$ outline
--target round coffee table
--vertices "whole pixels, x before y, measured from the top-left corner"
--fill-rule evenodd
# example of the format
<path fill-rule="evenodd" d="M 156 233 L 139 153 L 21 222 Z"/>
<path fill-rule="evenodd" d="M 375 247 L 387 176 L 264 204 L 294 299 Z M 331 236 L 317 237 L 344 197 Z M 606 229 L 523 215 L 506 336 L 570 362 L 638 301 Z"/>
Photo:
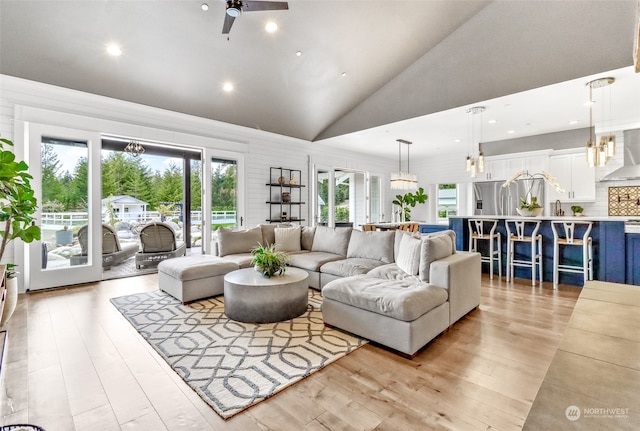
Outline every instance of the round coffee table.
<path fill-rule="evenodd" d="M 224 294 L 225 314 L 231 319 L 242 322 L 259 323 L 268 323 L 288 320 L 301 315 L 307 310 L 308 302 L 308 272 L 297 268 L 287 268 L 285 275 L 267 278 L 253 268 L 245 268 L 227 273 L 224 277 Z"/>

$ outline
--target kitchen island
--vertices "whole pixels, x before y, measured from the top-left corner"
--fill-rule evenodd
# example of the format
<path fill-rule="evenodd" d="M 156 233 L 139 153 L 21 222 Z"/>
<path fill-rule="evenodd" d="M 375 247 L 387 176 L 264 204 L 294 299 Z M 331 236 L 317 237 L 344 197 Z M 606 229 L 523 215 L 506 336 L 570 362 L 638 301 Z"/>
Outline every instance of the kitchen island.
<path fill-rule="evenodd" d="M 542 235 L 543 251 L 543 281 L 553 282 L 553 232 L 551 226 L 551 221 L 590 221 L 594 223 L 591 233 L 594 253 L 593 258 L 594 280 L 631 284 L 637 278 L 632 276 L 628 281 L 628 273 L 633 275 L 634 268 L 626 268 L 627 262 L 625 239 L 625 222 L 631 217 L 601 217 L 545 216 L 531 217 L 509 216 L 494 216 L 483 215 L 479 216 L 454 216 L 449 218 L 449 227 L 456 232 L 456 249 L 461 250 L 468 250 L 469 237 L 468 222 L 469 218 L 499 219 L 497 230 L 502 236 L 502 258 L 503 274 L 506 274 L 507 250 L 507 234 L 504 220 L 517 220 L 542 221 L 539 233 Z M 584 285 L 582 274 L 560 273 L 560 283 L 580 286 Z M 580 247 L 571 247 L 566 251 L 565 258 L 581 263 L 582 257 L 582 251 Z M 515 277 L 524 278 L 531 278 L 530 269 L 524 268 L 515 268 Z M 488 272 L 488 265 L 483 265 L 483 270 Z M 482 250 L 483 255 L 487 254 L 486 250 Z"/>

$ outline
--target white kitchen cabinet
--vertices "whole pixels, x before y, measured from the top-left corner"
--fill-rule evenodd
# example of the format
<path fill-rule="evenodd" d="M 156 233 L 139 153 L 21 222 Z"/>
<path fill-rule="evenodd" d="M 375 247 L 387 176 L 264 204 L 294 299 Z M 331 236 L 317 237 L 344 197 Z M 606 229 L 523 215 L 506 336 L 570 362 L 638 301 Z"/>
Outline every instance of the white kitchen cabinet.
<path fill-rule="evenodd" d="M 548 171 L 549 161 L 548 153 L 542 154 L 538 151 L 536 154 L 528 153 L 524 153 L 485 157 L 485 173 L 477 173 L 477 181 L 502 181 L 506 180 L 518 172 L 527 171 L 531 174 L 540 173 L 544 171 Z"/>
<path fill-rule="evenodd" d="M 585 150 L 580 152 L 568 154 L 556 155 L 549 157 L 549 173 L 555 177 L 560 185 L 565 191 L 561 194 L 556 192 L 554 188 L 549 187 L 549 203 L 558 200 L 565 202 L 592 202 L 596 200 L 595 168 L 589 167 L 586 158 Z"/>

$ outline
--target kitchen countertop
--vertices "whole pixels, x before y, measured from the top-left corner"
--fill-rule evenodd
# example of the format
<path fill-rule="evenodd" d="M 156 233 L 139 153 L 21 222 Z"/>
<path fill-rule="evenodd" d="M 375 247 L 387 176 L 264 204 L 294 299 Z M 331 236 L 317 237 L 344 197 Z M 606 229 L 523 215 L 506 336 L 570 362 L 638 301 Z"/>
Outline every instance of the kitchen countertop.
<path fill-rule="evenodd" d="M 588 216 L 588 215 L 576 217 L 577 216 L 549 216 L 543 215 L 535 217 L 526 217 L 514 215 L 515 216 L 491 215 L 469 215 L 467 216 L 450 216 L 450 218 L 461 219 L 477 218 L 480 219 L 494 219 L 503 220 L 507 219 L 512 220 L 538 220 L 549 221 L 562 220 L 585 221 L 600 221 L 623 222 L 631 220 L 638 220 L 640 217 L 634 216 Z"/>

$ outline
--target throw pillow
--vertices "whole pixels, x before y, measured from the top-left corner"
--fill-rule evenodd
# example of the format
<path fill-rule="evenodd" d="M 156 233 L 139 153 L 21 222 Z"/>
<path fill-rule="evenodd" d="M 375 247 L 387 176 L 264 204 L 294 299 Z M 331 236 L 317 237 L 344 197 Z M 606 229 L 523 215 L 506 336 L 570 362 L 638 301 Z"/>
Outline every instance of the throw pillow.
<path fill-rule="evenodd" d="M 264 247 L 275 243 L 275 228 L 287 227 L 292 226 L 288 223 L 280 223 L 278 224 L 263 224 L 259 225 L 262 231 L 262 236 L 263 238 L 261 243 Z"/>
<path fill-rule="evenodd" d="M 456 236 L 455 231 L 449 229 L 447 230 L 440 231 L 438 232 L 434 232 L 427 235 L 430 238 L 442 235 L 447 235 L 451 237 L 452 243 L 452 254 L 456 254 Z"/>
<path fill-rule="evenodd" d="M 420 239 L 415 238 L 410 235 L 403 235 L 400 244 L 398 255 L 396 261 L 397 266 L 406 273 L 414 276 L 418 275 L 420 264 L 420 257 L 422 242 Z"/>
<path fill-rule="evenodd" d="M 274 230 L 275 234 L 275 245 L 277 251 L 282 251 L 286 252 L 299 251 L 301 250 L 301 226 L 294 226 L 296 227 L 284 228 L 277 228 Z"/>
<path fill-rule="evenodd" d="M 450 235 L 438 235 L 436 236 L 423 238 L 422 240 L 420 261 L 419 270 L 419 276 L 422 281 L 429 282 L 430 265 L 433 262 L 453 254 L 452 250 L 455 250 L 455 246 Z"/>
<path fill-rule="evenodd" d="M 303 250 L 312 250 L 313 241 L 315 233 L 315 227 L 303 226 L 301 233 L 301 246 Z"/>
<path fill-rule="evenodd" d="M 394 243 L 395 233 L 392 231 L 366 231 L 352 230 L 347 252 L 347 258 L 360 258 L 377 260 L 386 263 L 392 263 L 394 254 Z"/>
<path fill-rule="evenodd" d="M 332 253 L 337 255 L 346 256 L 350 237 L 352 230 L 350 227 L 338 228 L 332 228 L 324 226 L 318 226 L 317 225 L 312 247 L 312 251 Z"/>
<path fill-rule="evenodd" d="M 246 253 L 250 253 L 253 248 L 258 246 L 263 240 L 261 227 L 260 226 L 246 230 L 236 231 L 226 228 L 218 228 L 218 252 L 220 257 L 232 254 Z"/>

